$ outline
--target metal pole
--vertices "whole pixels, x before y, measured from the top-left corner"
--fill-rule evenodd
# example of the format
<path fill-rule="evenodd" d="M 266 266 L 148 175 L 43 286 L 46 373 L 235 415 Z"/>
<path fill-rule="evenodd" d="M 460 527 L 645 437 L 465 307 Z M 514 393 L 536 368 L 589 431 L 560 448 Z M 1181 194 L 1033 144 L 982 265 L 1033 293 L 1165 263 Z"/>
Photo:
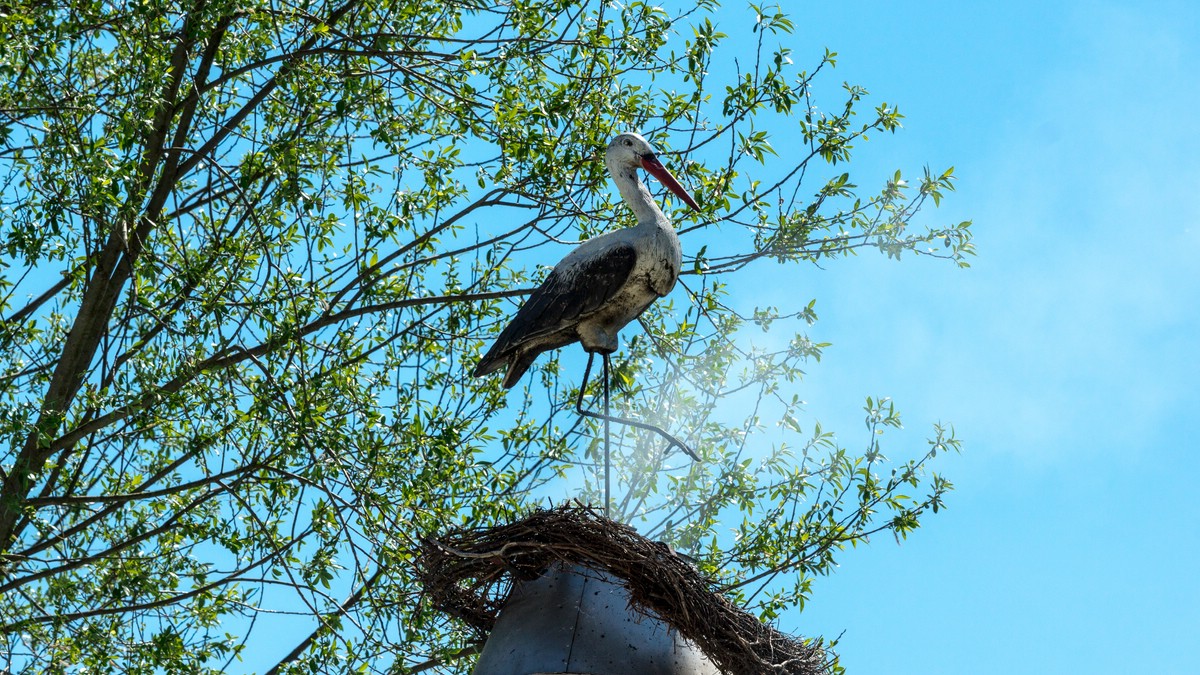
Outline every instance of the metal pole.
<path fill-rule="evenodd" d="M 602 354 L 603 366 L 604 417 L 604 467 L 605 495 L 604 513 L 606 518 L 610 518 L 610 469 L 611 465 L 610 456 L 610 390 L 609 355 Z"/>

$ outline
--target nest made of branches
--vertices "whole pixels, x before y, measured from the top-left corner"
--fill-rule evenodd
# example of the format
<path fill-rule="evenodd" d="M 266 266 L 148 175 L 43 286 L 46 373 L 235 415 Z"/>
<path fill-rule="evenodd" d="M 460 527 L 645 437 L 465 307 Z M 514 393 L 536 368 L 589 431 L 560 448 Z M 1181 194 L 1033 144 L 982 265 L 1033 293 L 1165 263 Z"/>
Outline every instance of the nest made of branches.
<path fill-rule="evenodd" d="M 716 583 L 702 576 L 694 566 L 663 543 L 648 540 L 629 527 L 600 516 L 591 509 L 581 505 L 539 510 L 513 523 L 484 529 L 455 531 L 422 540 L 422 550 L 417 560 L 418 574 L 432 607 L 466 622 L 483 636 L 490 632 L 514 580 L 535 580 L 553 563 L 579 564 L 609 573 L 624 581 L 635 610 L 659 617 L 699 647 L 724 672 L 733 675 L 770 673 L 809 675 L 828 672 L 825 651 L 777 631 L 736 606 L 716 590 Z"/>

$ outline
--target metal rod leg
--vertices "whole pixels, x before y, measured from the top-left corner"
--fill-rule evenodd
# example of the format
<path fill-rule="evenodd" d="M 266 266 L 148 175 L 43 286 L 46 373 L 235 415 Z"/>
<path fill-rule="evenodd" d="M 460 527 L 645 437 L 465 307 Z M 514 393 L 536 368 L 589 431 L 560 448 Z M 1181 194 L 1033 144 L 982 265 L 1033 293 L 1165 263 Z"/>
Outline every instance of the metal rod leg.
<path fill-rule="evenodd" d="M 664 438 L 673 446 L 677 447 L 695 461 L 700 461 L 699 456 L 688 446 L 674 436 L 659 427 L 645 423 L 625 418 L 610 416 L 607 404 L 603 414 L 583 409 L 583 398 L 589 377 L 594 357 L 594 353 L 589 352 L 589 357 L 576 402 L 576 410 L 580 415 L 631 426 L 653 432 Z M 608 403 L 608 374 L 605 368 L 605 402 Z M 603 355 L 606 366 L 608 362 L 607 355 Z"/>

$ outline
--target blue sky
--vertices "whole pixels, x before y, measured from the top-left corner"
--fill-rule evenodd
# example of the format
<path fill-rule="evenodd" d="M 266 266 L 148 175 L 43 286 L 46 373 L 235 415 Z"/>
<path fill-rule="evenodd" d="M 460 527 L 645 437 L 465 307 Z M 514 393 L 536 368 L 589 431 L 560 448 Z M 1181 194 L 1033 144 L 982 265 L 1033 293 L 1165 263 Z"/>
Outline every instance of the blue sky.
<path fill-rule="evenodd" d="M 891 396 L 904 416 L 906 429 L 888 436 L 894 459 L 922 451 L 934 421 L 953 423 L 966 446 L 963 455 L 940 456 L 934 467 L 957 484 L 948 506 L 899 547 L 889 536 L 843 554 L 837 574 L 819 579 L 804 614 L 787 617 L 782 627 L 804 635 L 843 636 L 838 649 L 850 674 L 1194 673 L 1200 624 L 1200 507 L 1191 492 L 1200 338 L 1200 161 L 1200 38 L 1200 3 L 900 3 L 878 1 L 789 5 L 798 29 L 788 42 L 799 68 L 813 68 L 826 47 L 838 52 L 838 68 L 824 78 L 823 106 L 837 105 L 843 79 L 870 89 L 869 103 L 897 104 L 906 117 L 903 131 L 859 145 L 849 170 L 868 195 L 898 168 L 915 178 L 923 167 L 955 166 L 959 189 L 917 224 L 948 224 L 972 218 L 979 255 L 967 271 L 941 261 L 908 257 L 898 264 L 874 253 L 804 270 L 774 301 L 756 284 L 758 303 L 795 306 L 795 291 L 816 299 L 820 319 L 809 335 L 833 344 L 800 387 L 808 412 L 852 451 L 863 448 L 862 403 L 866 396 Z M 750 16 L 731 1 L 719 16 L 725 33 L 748 36 Z"/>
<path fill-rule="evenodd" d="M 894 263 L 870 254 L 803 274 L 821 317 L 810 335 L 834 343 L 803 385 L 809 412 L 854 449 L 865 395 L 891 395 L 904 414 L 906 430 L 892 437 L 893 448 L 921 448 L 933 421 L 953 422 L 965 444 L 964 455 L 940 459 L 936 468 L 957 484 L 948 507 L 899 547 L 888 537 L 843 555 L 838 573 L 819 580 L 807 610 L 789 628 L 805 634 L 844 635 L 839 650 L 850 673 L 1195 673 L 1200 631 L 1200 506 L 1192 493 L 1200 351 L 1200 135 L 1200 3 L 1048 3 L 804 3 L 792 46 L 797 64 L 815 61 L 824 46 L 840 53 L 835 78 L 866 86 L 873 102 L 894 102 L 907 117 L 903 132 L 862 145 L 851 167 L 863 189 L 881 182 L 896 167 L 916 176 L 922 166 L 955 166 L 959 191 L 924 216 L 931 225 L 973 218 L 978 255 L 969 271 L 923 258 Z"/>

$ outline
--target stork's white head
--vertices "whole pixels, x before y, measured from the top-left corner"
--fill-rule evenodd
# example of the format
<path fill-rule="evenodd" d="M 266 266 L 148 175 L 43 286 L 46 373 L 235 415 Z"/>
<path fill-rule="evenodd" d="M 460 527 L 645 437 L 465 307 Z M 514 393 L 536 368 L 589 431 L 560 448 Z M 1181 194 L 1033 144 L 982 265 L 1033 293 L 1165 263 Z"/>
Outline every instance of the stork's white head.
<path fill-rule="evenodd" d="M 636 170 L 642 167 L 693 209 L 698 211 L 699 207 L 695 201 L 658 160 L 652 147 L 639 133 L 621 133 L 613 139 L 607 147 L 605 160 L 610 173 L 614 176 L 636 175 Z"/>
<path fill-rule="evenodd" d="M 621 168 L 640 168 L 642 156 L 655 154 L 652 146 L 639 134 L 630 132 L 617 135 L 609 144 L 606 151 L 606 163 L 610 169 Z"/>

